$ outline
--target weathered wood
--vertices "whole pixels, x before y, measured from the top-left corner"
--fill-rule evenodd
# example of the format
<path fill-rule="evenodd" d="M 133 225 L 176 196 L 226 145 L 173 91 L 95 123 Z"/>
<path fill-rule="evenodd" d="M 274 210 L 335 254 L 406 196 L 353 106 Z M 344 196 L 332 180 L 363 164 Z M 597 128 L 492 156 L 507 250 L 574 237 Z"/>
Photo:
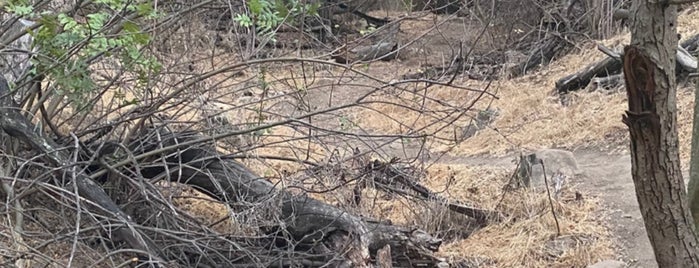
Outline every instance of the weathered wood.
<path fill-rule="evenodd" d="M 526 74 L 527 72 L 535 69 L 542 65 L 546 65 L 558 52 L 568 47 L 568 43 L 560 37 L 556 36 L 551 36 L 541 41 L 540 45 L 530 52 L 527 60 L 511 68 L 510 72 L 513 77 L 515 77 Z"/>
<path fill-rule="evenodd" d="M 430 66 L 422 68 L 417 72 L 405 74 L 400 78 L 408 80 L 417 80 L 424 79 L 438 81 L 446 78 L 450 79 L 455 75 L 462 74 L 473 80 L 490 80 L 496 78 L 496 72 L 494 72 L 493 63 L 479 63 L 477 59 L 464 59 L 460 57 L 456 57 L 450 61 L 448 65 L 438 66 Z"/>
<path fill-rule="evenodd" d="M 73 186 L 77 188 L 77 194 L 99 206 L 97 213 L 115 220 L 120 227 L 113 230 L 115 236 L 127 242 L 131 247 L 151 254 L 147 257 L 158 261 L 162 261 L 161 254 L 158 248 L 153 245 L 150 241 L 132 228 L 134 224 L 130 216 L 123 212 L 119 207 L 104 191 L 99 185 L 78 168 L 74 164 L 64 150 L 52 140 L 45 138 L 29 120 L 21 114 L 11 97 L 9 86 L 4 77 L 0 75 L 0 128 L 9 135 L 29 145 L 41 155 L 51 165 L 65 172 L 65 179 L 71 183 L 64 185 L 68 191 L 73 192 Z"/>
<path fill-rule="evenodd" d="M 339 13 L 344 13 L 348 12 L 354 15 L 363 19 L 368 23 L 366 24 L 374 25 L 378 27 L 385 25 L 391 22 L 390 20 L 386 19 L 377 18 L 369 15 L 361 11 L 357 8 L 356 7 L 352 7 L 344 3 L 338 3 L 337 5 Z"/>
<path fill-rule="evenodd" d="M 613 89 L 623 84 L 623 78 L 622 74 L 615 74 L 617 75 L 613 75 L 604 77 L 599 77 L 593 78 L 588 86 L 589 90 L 592 91 L 597 90 L 601 88 L 602 89 L 608 90 Z"/>
<path fill-rule="evenodd" d="M 377 268 L 393 268 L 391 254 L 391 250 L 390 245 L 386 245 L 385 247 L 377 251 L 377 255 L 376 259 Z"/>
<path fill-rule="evenodd" d="M 377 60 L 388 61 L 394 59 L 397 53 L 398 43 L 382 42 L 376 44 L 368 46 L 363 46 L 355 48 L 349 51 L 333 55 L 332 54 L 332 58 L 338 63 L 345 64 L 350 64 L 360 62 L 367 62 Z"/>
<path fill-rule="evenodd" d="M 693 56 L 684 48 L 680 46 L 681 47 L 678 47 L 676 56 L 677 64 L 683 70 L 690 73 L 695 72 L 696 72 L 697 68 L 697 59 Z"/>
<path fill-rule="evenodd" d="M 680 43 L 680 46 L 684 48 L 686 50 L 691 52 L 695 52 L 699 46 L 699 34 L 696 34 L 686 39 Z"/>
<path fill-rule="evenodd" d="M 687 205 L 687 197 L 680 163 L 677 124 L 676 83 L 677 14 L 677 5 L 670 5 L 651 1 L 635 0 L 632 5 L 633 22 L 631 29 L 631 43 L 625 48 L 624 65 L 624 73 L 628 98 L 628 110 L 621 120 L 629 127 L 632 176 L 639 205 L 648 235 L 659 267 L 699 267 L 699 241 L 696 235 L 692 216 Z"/>
<path fill-rule="evenodd" d="M 609 52 L 604 46 L 598 46 L 598 48 L 610 57 L 601 60 L 591 64 L 576 73 L 571 74 L 560 79 L 556 82 L 555 87 L 556 91 L 561 94 L 587 87 L 593 78 L 598 77 L 604 77 L 618 74 L 622 72 L 622 63 L 617 57 L 623 56 L 623 53 Z M 696 72 L 697 68 L 697 59 L 693 56 L 685 49 L 685 45 L 689 47 L 697 42 L 689 42 L 679 45 L 675 56 L 678 69 L 688 73 Z"/>
<path fill-rule="evenodd" d="M 689 181 L 687 187 L 689 205 L 694 221 L 695 230 L 699 225 L 699 104 L 699 82 L 695 82 L 694 95 L 693 121 L 690 152 L 689 171 Z"/>
<path fill-rule="evenodd" d="M 321 242 L 331 247 L 341 245 L 351 245 L 350 249 L 332 248 L 338 252 L 343 252 L 344 259 L 336 260 L 332 267 L 346 265 L 353 268 L 369 265 L 370 256 L 388 244 L 392 248 L 394 264 L 399 267 L 411 266 L 410 263 L 421 260 L 431 264 L 440 261 L 430 254 L 437 250 L 442 241 L 424 232 L 375 222 L 367 222 L 361 218 L 336 207 L 304 195 L 295 195 L 278 188 L 271 182 L 257 175 L 235 160 L 221 158 L 219 153 L 211 146 L 199 146 L 163 152 L 158 157 L 164 157 L 170 167 L 152 167 L 141 171 L 144 177 L 151 178 L 169 171 L 168 178 L 173 181 L 189 185 L 218 200 L 232 204 L 238 202 L 275 204 L 276 208 L 269 217 L 280 219 L 279 226 L 299 243 L 313 248 Z M 173 133 L 158 129 L 158 135 L 140 135 L 144 138 L 136 144 L 142 145 L 133 149 L 135 153 L 143 153 L 199 138 L 195 133 Z"/>
<path fill-rule="evenodd" d="M 587 86 L 592 78 L 617 74 L 621 72 L 621 62 L 614 58 L 608 57 L 600 61 L 591 64 L 576 73 L 569 75 L 558 80 L 555 85 L 556 91 L 560 94 L 579 89 Z"/>
<path fill-rule="evenodd" d="M 490 221 L 496 222 L 502 220 L 505 216 L 496 211 L 479 208 L 447 199 L 430 190 L 413 179 L 407 177 L 405 173 L 395 169 L 392 164 L 395 160 L 388 162 L 384 162 L 376 160 L 368 164 L 364 169 L 368 172 L 376 173 L 372 177 L 374 183 L 374 187 L 403 195 L 409 195 L 403 188 L 409 189 L 413 192 L 410 196 L 416 195 L 424 200 L 436 202 L 441 204 L 445 204 L 450 210 L 473 218 L 482 225 L 486 225 Z"/>

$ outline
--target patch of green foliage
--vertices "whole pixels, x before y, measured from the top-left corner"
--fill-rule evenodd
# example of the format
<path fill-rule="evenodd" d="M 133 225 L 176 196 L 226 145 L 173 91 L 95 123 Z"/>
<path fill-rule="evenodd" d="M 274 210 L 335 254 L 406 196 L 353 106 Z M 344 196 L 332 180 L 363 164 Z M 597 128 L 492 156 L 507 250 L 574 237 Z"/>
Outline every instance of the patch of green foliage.
<path fill-rule="evenodd" d="M 98 91 L 89 66 L 99 59 L 109 58 L 128 72 L 135 73 L 141 82 L 146 82 L 148 77 L 159 72 L 161 65 L 155 57 L 146 54 L 141 50 L 152 41 L 150 35 L 144 32 L 142 27 L 133 18 L 155 19 L 161 16 L 154 10 L 151 1 L 107 0 L 96 0 L 91 3 L 96 8 L 79 18 L 67 12 L 37 12 L 28 0 L 8 1 L 2 8 L 16 16 L 36 21 L 40 26 L 30 33 L 33 38 L 33 46 L 38 52 L 33 58 L 33 72 L 43 74 L 56 85 L 57 93 L 69 97 L 74 105 L 82 106 L 93 92 Z"/>
<path fill-rule="evenodd" d="M 283 23 L 300 23 L 303 18 L 307 16 L 316 15 L 320 6 L 320 3 L 305 4 L 298 0 L 247 0 L 248 14 L 237 14 L 233 19 L 243 27 L 254 28 L 258 33 L 275 41 L 275 30 Z"/>

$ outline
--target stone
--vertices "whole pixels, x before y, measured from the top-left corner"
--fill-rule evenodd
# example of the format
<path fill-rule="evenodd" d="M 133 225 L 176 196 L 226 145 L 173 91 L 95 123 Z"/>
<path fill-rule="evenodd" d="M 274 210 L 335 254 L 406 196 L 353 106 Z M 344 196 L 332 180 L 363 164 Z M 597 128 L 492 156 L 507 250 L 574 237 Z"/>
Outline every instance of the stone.
<path fill-rule="evenodd" d="M 587 245 L 591 244 L 593 239 L 587 235 L 564 235 L 553 238 L 552 240 L 546 241 L 543 245 L 543 250 L 545 254 L 552 258 L 560 258 L 563 254 L 572 250 L 579 246 L 583 245 Z"/>
<path fill-rule="evenodd" d="M 545 174 L 550 186 L 562 187 L 566 180 L 582 174 L 582 170 L 580 169 L 576 160 L 572 152 L 566 150 L 556 149 L 542 149 L 531 154 L 522 156 L 520 160 L 520 166 L 518 172 L 518 179 L 517 186 L 522 187 L 526 187 L 539 188 L 544 185 L 544 174 Z"/>
<path fill-rule="evenodd" d="M 586 267 L 589 268 L 623 268 L 627 267 L 625 262 L 614 260 L 604 260 L 588 266 Z"/>

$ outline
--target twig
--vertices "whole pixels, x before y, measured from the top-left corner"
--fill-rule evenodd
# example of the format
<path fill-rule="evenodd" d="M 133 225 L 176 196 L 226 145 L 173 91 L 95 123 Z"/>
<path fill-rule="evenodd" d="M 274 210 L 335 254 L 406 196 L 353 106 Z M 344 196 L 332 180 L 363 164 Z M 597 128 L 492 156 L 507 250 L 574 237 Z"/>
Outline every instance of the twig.
<path fill-rule="evenodd" d="M 24 221 L 23 208 L 21 204 L 21 199 L 15 198 L 15 192 L 12 183 L 1 182 L 1 186 L 7 197 L 8 203 L 7 201 L 6 206 L 10 206 L 10 200 L 14 200 L 13 204 L 14 216 L 14 224 L 13 221 L 12 216 L 8 215 L 8 223 L 14 227 L 10 229 L 11 235 L 15 242 L 18 255 L 21 256 L 28 250 L 22 236 Z M 22 257 L 18 257 L 15 263 L 18 267 L 31 267 L 31 260 Z M 9 165 L 11 165 L 12 161 L 6 158 L 8 165 L 0 165 L 0 171 L 2 176 L 6 176 L 9 171 Z"/>
<path fill-rule="evenodd" d="M 539 161 L 542 166 L 542 171 L 544 178 L 545 187 L 547 191 L 549 201 L 552 214 L 554 218 L 556 225 L 557 232 L 557 236 L 560 236 L 561 234 L 559 221 L 558 221 L 553 204 L 553 202 L 550 191 L 547 179 L 545 167 L 543 160 L 539 159 Z"/>
<path fill-rule="evenodd" d="M 621 61 L 621 54 L 616 52 L 609 48 L 601 44 L 598 44 L 598 50 L 599 50 L 610 57 L 615 59 L 619 61 Z"/>
<path fill-rule="evenodd" d="M 519 169 L 521 165 L 521 160 L 523 155 L 520 151 L 520 158 L 519 156 L 520 161 L 517 161 L 517 163 L 513 173 L 510 177 L 509 181 L 508 182 L 505 186 L 505 188 L 499 200 L 495 206 L 493 210 L 497 210 L 503 202 L 506 195 L 510 190 L 510 186 L 514 183 L 515 179 L 519 172 Z"/>
<path fill-rule="evenodd" d="M 73 238 L 70 255 L 68 262 L 67 267 L 71 267 L 73 262 L 76 255 L 79 236 L 77 234 L 80 233 L 81 223 L 81 217 L 82 211 L 79 191 L 77 183 L 72 183 L 73 189 L 72 189 L 75 196 L 76 214 L 75 227 L 75 231 L 76 235 Z M 73 162 L 76 163 L 78 162 L 78 154 L 80 147 L 78 138 L 74 134 L 70 134 L 74 140 L 74 149 L 76 150 L 72 157 Z M 74 165 L 71 168 L 70 173 L 72 182 L 77 180 L 78 167 Z"/>

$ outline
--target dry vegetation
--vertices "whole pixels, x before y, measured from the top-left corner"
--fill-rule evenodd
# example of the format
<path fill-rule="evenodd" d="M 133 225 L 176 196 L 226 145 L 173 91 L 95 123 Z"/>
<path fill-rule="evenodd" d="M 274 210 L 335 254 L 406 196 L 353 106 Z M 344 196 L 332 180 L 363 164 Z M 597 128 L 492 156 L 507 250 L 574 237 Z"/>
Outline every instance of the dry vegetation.
<path fill-rule="evenodd" d="M 432 154 L 447 153 L 455 157 L 479 155 L 495 155 L 553 147 L 623 150 L 627 140 L 626 129 L 621 122 L 621 115 L 627 106 L 624 93 L 584 92 L 573 93 L 570 105 L 562 106 L 552 92 L 557 79 L 606 56 L 596 50 L 594 43 L 584 43 L 577 50 L 534 73 L 519 78 L 498 80 L 490 84 L 458 77 L 454 82 L 459 88 L 436 85 L 424 93 L 389 92 L 373 95 L 366 106 L 346 110 L 339 116 L 319 119 L 329 128 L 400 134 L 416 128 L 423 132 L 438 132 L 437 136 L 426 141 Z M 615 256 L 613 239 L 597 216 L 601 206 L 595 198 L 577 198 L 575 185 L 568 185 L 554 204 L 560 231 L 558 235 L 546 193 L 524 190 L 504 191 L 515 166 L 478 166 L 440 162 L 434 158 L 424 165 L 426 174 L 421 182 L 432 190 L 455 200 L 467 201 L 487 209 L 496 209 L 510 215 L 505 221 L 477 229 L 464 217 L 452 213 L 437 204 L 427 204 L 415 199 L 390 196 L 371 189 L 362 192 L 364 202 L 358 207 L 348 206 L 352 188 L 311 195 L 359 214 L 400 224 L 419 227 L 447 239 L 438 254 L 455 262 L 465 261 L 478 267 L 580 267 Z M 268 111 L 292 114 L 300 102 L 314 105 L 309 110 L 327 108 L 371 91 L 372 82 L 365 77 L 347 75 L 347 71 L 339 67 L 327 67 L 308 73 L 308 67 L 295 63 L 274 63 L 263 67 L 268 85 L 262 90 L 259 85 L 259 69 L 238 74 L 224 73 L 195 86 L 203 88 L 215 86 L 217 91 L 207 91 L 204 97 L 216 107 L 213 113 L 222 115 L 233 125 L 254 122 L 263 108 L 256 109 L 253 105 L 262 105 Z M 305 167 L 302 163 L 269 159 L 263 156 L 275 156 L 324 162 L 347 157 L 356 143 L 341 140 L 334 144 L 306 139 L 302 129 L 285 126 L 269 128 L 262 137 L 247 137 L 264 146 L 247 151 L 241 161 L 256 172 L 284 186 L 331 188 L 332 184 L 318 186 L 321 182 L 295 181 L 295 175 Z M 161 184 L 162 194 L 175 205 L 180 212 L 219 232 L 233 235 L 255 233 L 242 223 L 227 218 L 241 219 L 229 207 L 187 187 L 175 184 Z M 213 58 L 184 51 L 171 51 L 184 56 L 170 60 L 172 70 L 191 63 L 196 71 L 202 73 L 215 70 L 239 59 L 235 53 L 223 54 L 216 52 Z M 354 67 L 374 77 L 388 80 L 415 70 L 420 57 Z M 493 124 L 468 140 L 456 144 L 444 141 L 459 134 L 479 109 L 496 108 L 500 113 Z M 691 123 L 692 91 L 678 90 L 679 123 L 682 161 L 687 162 Z M 415 97 L 427 98 L 423 105 L 436 108 L 446 105 L 476 108 L 466 116 L 453 117 L 453 122 L 433 122 L 438 113 L 428 114 L 384 102 L 404 102 L 407 107 L 416 108 Z M 27 243 L 60 262 L 71 253 L 71 244 L 66 240 L 41 249 L 42 237 L 25 238 Z M 200 107 L 183 105 L 180 109 L 168 110 L 166 114 L 175 121 L 204 123 L 207 111 Z M 406 36 L 419 36 L 430 29 L 434 20 L 442 17 L 434 15 L 404 24 L 401 29 Z M 699 21 L 699 12 L 690 11 L 680 16 L 679 31 L 688 36 Z M 95 263 L 103 249 L 80 246 L 77 263 Z M 0 226 L 1 248 L 15 248 L 18 242 L 12 238 L 7 225 Z M 118 118 L 125 110 L 112 109 L 114 93 L 103 95 L 103 109 L 112 111 L 107 118 Z M 624 43 L 629 38 L 627 33 L 601 42 L 611 47 Z M 401 147 L 370 156 L 376 158 L 400 157 Z M 270 96 L 285 96 L 259 103 L 253 99 Z M 445 35 L 457 36 L 463 28 L 453 27 Z M 234 151 L 224 142 L 218 142 L 222 151 Z M 416 54 L 427 53 L 419 47 L 408 47 Z M 167 94 L 175 89 L 157 89 L 158 94 Z M 185 98 L 200 98 L 194 89 Z M 111 267 L 119 264 L 106 262 L 97 266 Z M 424 58 L 436 59 L 439 52 L 435 52 Z M 419 143 L 402 145 L 414 150 Z M 489 94 L 471 90 L 487 88 Z M 24 228 L 29 231 L 37 227 L 30 224 Z M 357 170 L 361 165 L 343 167 Z M 285 146 L 274 146 L 283 141 Z"/>
<path fill-rule="evenodd" d="M 359 207 L 348 206 L 346 201 L 352 198 L 351 187 L 313 196 L 363 215 L 411 226 L 418 226 L 429 232 L 436 232 L 447 239 L 439 254 L 453 261 L 463 261 L 483 267 L 582 267 L 600 260 L 614 257 L 614 244 L 606 229 L 596 216 L 600 208 L 597 199 L 586 197 L 577 201 L 575 186 L 566 188 L 554 206 L 562 233 L 558 236 L 546 195 L 540 192 L 520 191 L 504 191 L 503 187 L 509 181 L 515 165 L 504 167 L 433 163 L 428 167 L 423 183 L 431 189 L 455 200 L 467 201 L 485 208 L 500 210 L 511 216 L 505 221 L 478 230 L 468 219 L 452 213 L 442 207 L 410 199 L 392 197 L 373 190 L 364 190 L 362 200 L 370 200 Z M 620 121 L 620 115 L 626 105 L 623 94 L 577 92 L 571 106 L 563 107 L 551 93 L 556 79 L 604 56 L 595 49 L 593 44 L 584 44 L 581 50 L 563 58 L 535 73 L 516 79 L 495 81 L 490 86 L 489 92 L 498 98 L 471 89 L 484 89 L 488 83 L 456 78 L 459 88 L 435 86 L 426 93 L 426 106 L 438 106 L 446 102 L 452 105 L 482 109 L 492 107 L 501 111 L 492 129 L 485 129 L 473 138 L 459 144 L 445 143 L 441 138 L 452 138 L 468 124 L 475 112 L 450 123 L 433 125 L 434 121 L 430 116 L 411 109 L 381 102 L 405 99 L 405 105 L 412 107 L 415 95 L 398 92 L 371 97 L 378 103 L 369 104 L 367 109 L 353 109 L 343 115 L 357 127 L 367 131 L 398 134 L 410 129 L 440 130 L 438 136 L 428 142 L 433 153 L 446 152 L 458 157 L 480 154 L 499 155 L 512 151 L 554 147 L 576 148 L 581 147 L 621 146 L 625 140 L 625 131 Z M 370 88 L 354 87 L 333 79 L 342 76 L 343 69 L 329 69 L 314 74 L 313 82 L 302 81 L 306 74 L 296 65 L 290 68 L 266 67 L 272 90 L 289 92 L 294 90 L 294 85 L 305 84 L 308 88 L 306 99 L 320 108 L 341 104 L 357 94 L 367 93 Z M 283 175 L 298 172 L 303 165 L 282 161 L 250 159 L 244 161 L 258 173 L 284 182 L 286 186 L 300 183 Z M 407 60 L 358 66 L 359 70 L 381 79 L 390 79 L 411 71 L 414 61 Z M 254 150 L 249 154 L 293 156 L 306 149 L 298 149 L 266 147 Z M 267 143 L 303 135 L 289 128 L 277 127 L 269 132 L 276 134 L 264 138 Z M 211 214 L 211 205 L 193 201 L 187 206 L 194 215 Z M 413 22 L 402 28 L 406 35 L 419 35 L 427 26 Z M 324 150 L 322 144 L 312 144 L 315 157 L 325 158 L 331 150 Z M 217 216 L 208 217 L 204 222 L 215 223 L 229 209 L 219 204 Z M 331 93 L 313 89 L 317 86 L 333 85 Z M 300 140 L 294 148 L 303 148 L 306 141 Z M 433 19 L 424 19 L 422 23 L 429 24 Z M 352 83 L 368 82 L 360 78 Z M 227 118 L 241 118 L 230 113 Z M 389 155 L 401 154 L 394 149 Z M 314 186 L 321 189 L 331 185 Z M 248 74 L 246 81 L 255 78 Z"/>
<path fill-rule="evenodd" d="M 561 147 L 573 149 L 596 148 L 607 150 L 626 150 L 628 138 L 628 131 L 621 121 L 621 117 L 627 106 L 624 90 L 610 94 L 603 92 L 588 92 L 584 91 L 573 93 L 571 105 L 563 107 L 558 101 L 558 97 L 552 94 L 556 80 L 568 74 L 576 72 L 581 68 L 605 57 L 596 47 L 596 43 L 591 42 L 579 45 L 580 49 L 557 60 L 552 64 L 533 74 L 516 79 L 501 81 L 496 85 L 499 99 L 493 101 L 492 106 L 500 109 L 500 116 L 491 129 L 484 130 L 479 135 L 456 147 L 452 152 L 457 155 L 490 154 L 503 154 L 509 151 L 524 149 L 533 150 L 542 148 Z M 678 119 L 681 159 L 684 164 L 689 160 L 689 150 L 693 101 L 693 84 L 680 83 L 678 93 Z M 699 13 L 694 9 L 688 9 L 680 15 L 678 23 L 678 32 L 685 38 L 695 34 L 696 25 L 699 21 Z M 617 48 L 629 42 L 630 35 L 626 32 L 617 36 L 598 42 L 612 48 Z"/>

